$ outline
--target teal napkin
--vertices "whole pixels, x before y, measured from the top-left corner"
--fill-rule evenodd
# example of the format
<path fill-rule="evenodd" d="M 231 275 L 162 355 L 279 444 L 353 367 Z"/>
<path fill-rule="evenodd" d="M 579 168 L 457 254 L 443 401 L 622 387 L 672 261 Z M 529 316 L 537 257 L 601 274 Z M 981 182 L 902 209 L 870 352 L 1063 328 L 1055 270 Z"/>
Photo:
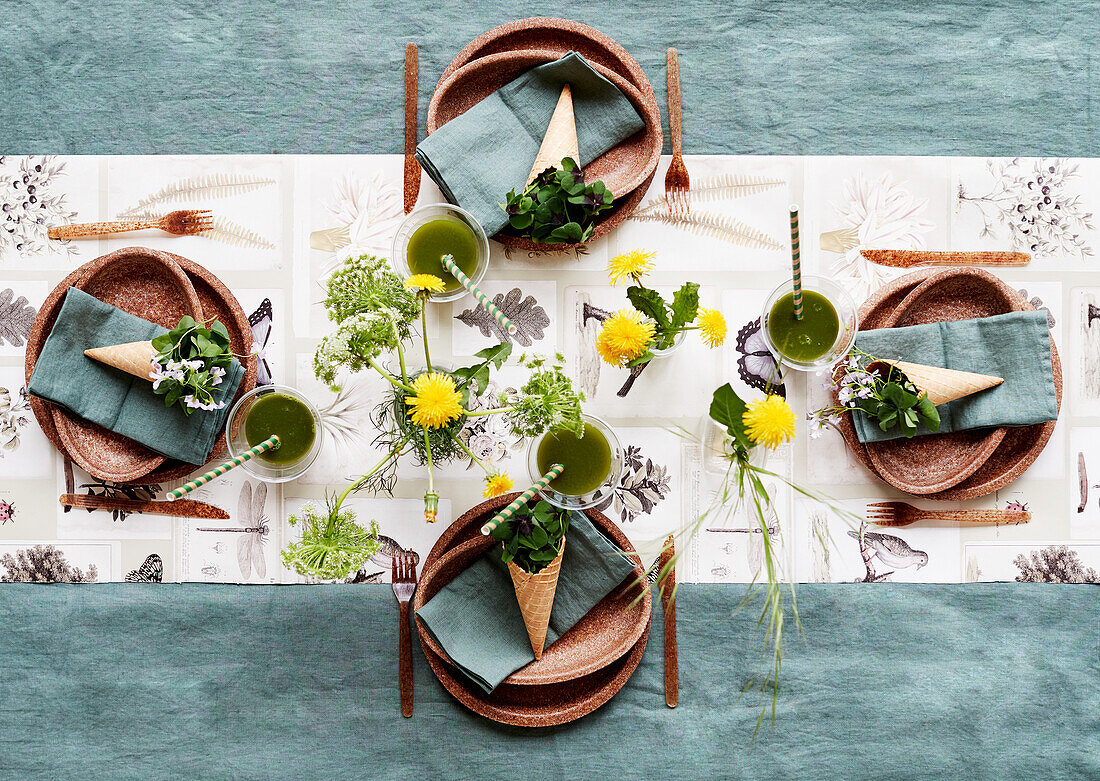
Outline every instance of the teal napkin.
<path fill-rule="evenodd" d="M 441 590 L 417 612 L 417 616 L 455 665 L 486 692 L 490 692 L 511 673 L 535 660 L 507 567 L 501 560 L 500 546 L 496 545 Z M 573 511 L 546 639 L 547 647 L 559 638 L 632 573 L 634 565 L 617 546 L 596 529 L 590 519 Z"/>
<path fill-rule="evenodd" d="M 55 324 L 42 349 L 28 387 L 31 394 L 65 407 L 78 416 L 131 439 L 167 457 L 197 465 L 204 464 L 226 420 L 230 404 L 245 373 L 240 363 L 233 360 L 222 383 L 214 389 L 214 401 L 226 400 L 225 409 L 210 411 L 197 410 L 188 417 L 178 405 L 166 409 L 162 396 L 154 395 L 151 381 L 144 381 L 86 357 L 82 352 L 89 348 L 151 339 L 165 332 L 164 328 L 107 304 L 76 288 L 69 288 Z"/>
<path fill-rule="evenodd" d="M 937 407 L 941 418 L 940 433 L 1004 426 L 1024 426 L 1056 420 L 1058 415 L 1056 392 L 1053 378 L 1050 334 L 1045 312 L 1012 312 L 986 318 L 859 332 L 855 347 L 877 358 L 909 362 L 1001 377 L 1005 381 L 1000 385 Z M 884 432 L 866 416 L 856 412 L 852 418 L 860 442 L 878 442 L 902 437 L 899 428 Z M 933 433 L 921 424 L 917 435 Z"/>
<path fill-rule="evenodd" d="M 559 60 L 533 68 L 431 134 L 417 147 L 416 158 L 449 201 L 469 211 L 491 237 L 508 224 L 507 216 L 502 207 L 510 190 L 524 186 L 565 82 L 571 85 L 577 127 L 580 162 L 582 167 L 628 137 L 644 129 L 645 123 L 629 99 L 613 84 L 594 70 L 582 56 L 572 51 Z"/>

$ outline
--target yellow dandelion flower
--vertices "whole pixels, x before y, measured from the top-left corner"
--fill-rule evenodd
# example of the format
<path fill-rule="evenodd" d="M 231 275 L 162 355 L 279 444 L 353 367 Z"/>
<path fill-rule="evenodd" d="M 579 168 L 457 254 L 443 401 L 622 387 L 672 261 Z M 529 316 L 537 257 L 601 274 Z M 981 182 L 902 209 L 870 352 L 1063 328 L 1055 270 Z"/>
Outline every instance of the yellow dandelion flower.
<path fill-rule="evenodd" d="M 445 287 L 443 280 L 438 276 L 430 274 L 415 274 L 405 279 L 405 285 L 409 288 L 415 290 L 421 290 L 434 293 L 444 291 Z"/>
<path fill-rule="evenodd" d="M 502 495 L 512 490 L 514 484 L 512 478 L 505 472 L 485 476 L 485 487 L 483 491 L 483 497 L 490 498 Z"/>
<path fill-rule="evenodd" d="M 615 285 L 628 279 L 638 280 L 643 276 L 653 270 L 654 266 L 653 260 L 658 253 L 638 249 L 617 255 L 611 258 L 608 265 L 608 273 L 610 284 Z"/>
<path fill-rule="evenodd" d="M 622 309 L 604 321 L 602 328 L 597 340 L 597 350 L 603 360 L 611 365 L 622 365 L 642 355 L 653 338 L 655 333 L 654 324 L 643 317 L 641 313 L 633 309 Z"/>
<path fill-rule="evenodd" d="M 412 408 L 411 419 L 414 424 L 426 428 L 440 428 L 461 416 L 464 410 L 461 404 L 462 394 L 457 391 L 453 378 L 448 375 L 436 372 L 431 372 L 417 377 L 412 383 L 414 394 L 405 398 L 406 404 Z"/>
<path fill-rule="evenodd" d="M 697 320 L 703 341 L 712 348 L 722 345 L 727 337 L 727 324 L 723 315 L 719 310 L 700 308 Z"/>
<path fill-rule="evenodd" d="M 787 402 L 779 395 L 768 395 L 764 399 L 751 402 L 742 417 L 747 436 L 754 442 L 772 449 L 777 448 L 794 437 L 796 419 L 795 414 Z"/>

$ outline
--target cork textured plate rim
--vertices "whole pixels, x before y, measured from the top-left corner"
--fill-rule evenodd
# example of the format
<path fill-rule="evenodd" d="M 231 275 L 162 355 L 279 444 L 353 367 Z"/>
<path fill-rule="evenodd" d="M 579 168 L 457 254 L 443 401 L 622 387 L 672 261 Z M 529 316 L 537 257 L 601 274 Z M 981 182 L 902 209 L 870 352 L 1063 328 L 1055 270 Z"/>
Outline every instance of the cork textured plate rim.
<path fill-rule="evenodd" d="M 69 457 L 91 475 L 102 480 L 124 482 L 142 478 L 165 462 L 165 457 L 133 441 L 83 420 L 57 405 L 41 402 L 42 408 L 47 411 L 58 440 Z M 203 311 L 197 293 L 182 269 L 165 252 L 139 247 L 125 247 L 108 253 L 80 267 L 54 290 L 40 309 L 28 343 L 25 361 L 28 380 L 69 287 L 85 290 L 109 275 L 123 263 L 136 263 L 158 270 L 181 297 L 180 304 L 194 319 L 202 319 Z M 140 315 L 124 305 L 121 309 Z M 121 300 L 118 304 L 128 304 L 128 300 Z"/>
<path fill-rule="evenodd" d="M 626 602 L 635 615 L 628 633 L 624 633 L 614 650 L 592 659 L 586 664 L 555 673 L 553 666 L 561 662 L 553 653 L 554 648 L 569 653 L 570 644 L 572 630 L 546 649 L 542 660 L 534 662 L 504 680 L 511 686 L 543 686 L 588 676 L 618 660 L 642 639 L 651 620 L 652 600 L 648 587 L 642 599 L 635 602 L 633 597 L 626 593 L 627 587 L 619 589 L 607 598 L 614 606 Z M 489 517 L 520 495 L 513 493 L 485 501 L 467 511 L 446 529 L 423 562 L 420 579 L 422 585 L 431 582 L 439 570 L 454 556 L 468 555 L 482 547 L 486 550 L 492 546 L 480 532 L 480 528 Z M 584 511 L 596 527 L 635 560 L 634 575 L 644 581 L 645 573 L 635 550 L 621 530 L 609 519 L 597 510 Z M 422 645 L 443 660 L 447 656 L 418 620 L 417 625 Z M 414 599 L 414 614 L 425 602 L 426 589 L 418 589 Z M 539 672 L 539 665 L 551 668 L 545 672 Z M 583 618 L 574 629 L 583 629 Z"/>
<path fill-rule="evenodd" d="M 222 297 L 225 308 L 234 313 L 236 329 L 243 341 L 252 334 L 247 315 L 237 300 L 220 279 L 204 266 L 187 258 L 171 253 L 164 253 L 172 258 L 191 279 L 193 286 L 199 281 L 196 291 L 202 299 L 203 285 L 209 287 L 211 294 Z M 181 478 L 205 467 L 218 460 L 225 451 L 224 431 L 216 441 L 207 463 L 201 467 L 169 459 L 152 471 L 131 480 L 118 482 L 153 484 Z M 48 295 L 38 312 L 44 326 L 47 322 L 51 328 L 63 293 L 81 274 L 85 267 L 101 259 L 97 258 L 75 269 Z M 72 458 L 59 436 L 47 403 L 32 396 L 30 406 L 45 436 L 65 457 Z M 45 336 L 37 331 L 42 327 L 37 317 L 25 351 L 25 378 L 28 383 Z M 240 385 L 236 398 L 255 387 L 257 359 L 250 354 L 246 361 L 246 374 Z M 234 323 L 226 323 L 233 337 Z"/>
<path fill-rule="evenodd" d="M 936 493 L 919 495 L 924 499 L 939 501 L 962 501 L 987 496 L 1009 485 L 1017 479 L 1032 465 L 1048 444 L 1057 422 L 1051 421 L 1032 426 L 1010 429 L 999 447 L 975 473 L 965 480 L 951 488 Z M 893 311 L 910 292 L 929 277 L 942 271 L 934 268 L 925 268 L 900 276 L 875 291 L 859 308 L 858 315 L 861 329 L 882 327 Z M 849 414 L 841 417 L 838 428 L 848 449 L 869 472 L 881 481 L 886 482 L 875 468 L 863 444 L 858 441 Z M 1052 363 L 1058 406 L 1060 411 L 1063 392 L 1062 368 L 1057 347 L 1052 339 Z"/>

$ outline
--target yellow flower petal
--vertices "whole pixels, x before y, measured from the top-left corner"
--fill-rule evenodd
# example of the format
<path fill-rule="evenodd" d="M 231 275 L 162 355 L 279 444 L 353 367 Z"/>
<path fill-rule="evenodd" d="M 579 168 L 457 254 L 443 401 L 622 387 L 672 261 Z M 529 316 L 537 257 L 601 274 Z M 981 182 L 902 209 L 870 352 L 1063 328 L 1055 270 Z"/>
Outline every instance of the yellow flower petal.
<path fill-rule="evenodd" d="M 440 277 L 430 274 L 416 274 L 409 277 L 405 281 L 405 285 L 409 288 L 415 290 L 424 290 L 430 292 L 443 292 L 446 286 Z"/>
<path fill-rule="evenodd" d="M 703 341 L 712 348 L 722 345 L 727 337 L 727 323 L 722 313 L 719 310 L 700 308 L 697 322 L 699 326 Z"/>
<path fill-rule="evenodd" d="M 644 353 L 655 334 L 654 324 L 648 320 L 639 312 L 633 309 L 622 309 L 605 320 L 597 340 L 597 351 L 604 361 L 613 365 L 622 365 L 640 356 Z"/>
<path fill-rule="evenodd" d="M 453 378 L 448 375 L 436 372 L 431 372 L 417 377 L 412 383 L 414 394 L 405 398 L 406 404 L 412 408 L 411 419 L 414 424 L 426 428 L 441 428 L 462 415 L 464 411 L 461 404 L 462 394 L 457 391 Z"/>
<path fill-rule="evenodd" d="M 755 443 L 774 449 L 793 438 L 795 434 L 796 416 L 787 402 L 779 395 L 769 395 L 762 399 L 750 403 L 747 410 L 743 413 L 742 420 L 746 428 L 746 435 Z"/>
<path fill-rule="evenodd" d="M 646 274 L 653 270 L 654 266 L 653 260 L 658 253 L 636 249 L 610 258 L 608 266 L 608 273 L 610 284 L 616 285 L 620 282 L 630 279 L 637 281 Z"/>
<path fill-rule="evenodd" d="M 506 472 L 487 475 L 485 479 L 485 487 L 483 493 L 483 497 L 490 498 L 502 495 L 512 490 L 514 484 L 512 478 Z"/>

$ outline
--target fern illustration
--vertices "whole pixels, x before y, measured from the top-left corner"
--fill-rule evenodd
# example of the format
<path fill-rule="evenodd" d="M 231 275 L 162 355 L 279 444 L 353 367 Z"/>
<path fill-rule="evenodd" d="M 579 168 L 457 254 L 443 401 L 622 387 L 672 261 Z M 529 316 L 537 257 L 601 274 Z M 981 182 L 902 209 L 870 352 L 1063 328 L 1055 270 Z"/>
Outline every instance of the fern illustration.
<path fill-rule="evenodd" d="M 673 216 L 662 201 L 663 208 L 644 213 L 637 212 L 629 218 L 642 222 L 660 223 L 743 247 L 779 251 L 784 250 L 784 246 L 771 237 L 733 217 L 700 211 L 693 211 L 684 216 Z"/>
<path fill-rule="evenodd" d="M 223 217 L 215 216 L 211 228 L 199 234 L 234 247 L 268 250 L 274 249 L 275 245 L 259 234 Z"/>
<path fill-rule="evenodd" d="M 690 202 L 705 202 L 734 199 L 752 195 L 785 185 L 785 180 L 766 177 L 761 175 L 724 174 L 706 178 L 692 184 L 686 194 Z M 648 200 L 635 214 L 643 214 L 656 212 L 666 205 L 666 200 L 662 195 Z"/>
<path fill-rule="evenodd" d="M 171 183 L 141 200 L 134 206 L 119 213 L 119 217 L 138 219 L 152 210 L 167 204 L 192 201 L 226 198 L 250 192 L 274 184 L 274 179 L 251 175 L 232 173 L 213 173 L 204 175 L 185 178 Z"/>

